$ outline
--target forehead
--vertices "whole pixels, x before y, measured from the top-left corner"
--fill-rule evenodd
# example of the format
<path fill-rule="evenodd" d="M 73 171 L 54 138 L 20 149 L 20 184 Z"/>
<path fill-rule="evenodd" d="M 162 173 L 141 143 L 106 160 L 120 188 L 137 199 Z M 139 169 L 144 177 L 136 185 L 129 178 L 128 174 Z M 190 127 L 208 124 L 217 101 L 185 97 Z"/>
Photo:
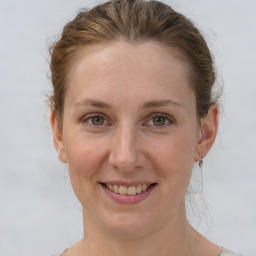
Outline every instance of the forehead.
<path fill-rule="evenodd" d="M 93 92 L 95 95 L 112 96 L 114 92 L 121 95 L 124 94 L 128 97 L 129 94 L 141 94 L 145 96 L 149 93 L 151 98 L 153 93 L 156 95 L 163 94 L 166 89 L 175 91 L 176 97 L 181 97 L 185 90 L 191 90 L 189 78 L 189 68 L 188 64 L 181 60 L 179 52 L 175 49 L 165 47 L 153 41 L 143 42 L 134 44 L 123 41 L 118 41 L 105 44 L 94 45 L 87 47 L 79 53 L 70 70 L 67 86 L 67 93 L 77 100 L 78 97 L 87 97 L 85 94 Z"/>
<path fill-rule="evenodd" d="M 106 63 L 108 65 L 118 63 L 121 69 L 125 64 L 126 68 L 132 63 L 132 67 L 135 61 L 137 63 L 136 68 L 145 67 L 145 65 L 141 65 L 146 63 L 148 68 L 152 67 L 165 70 L 177 67 L 181 67 L 188 72 L 189 65 L 184 56 L 179 49 L 165 46 L 153 40 L 141 42 L 132 43 L 122 40 L 117 41 L 112 41 L 104 43 L 96 44 L 89 45 L 79 50 L 71 66 L 70 70 L 73 71 L 83 64 L 90 62 L 90 65 L 100 63 L 104 66 L 99 66 L 96 68 L 104 67 Z M 170 60 L 175 60 L 171 64 Z M 124 64 L 121 67 L 120 64 Z"/>

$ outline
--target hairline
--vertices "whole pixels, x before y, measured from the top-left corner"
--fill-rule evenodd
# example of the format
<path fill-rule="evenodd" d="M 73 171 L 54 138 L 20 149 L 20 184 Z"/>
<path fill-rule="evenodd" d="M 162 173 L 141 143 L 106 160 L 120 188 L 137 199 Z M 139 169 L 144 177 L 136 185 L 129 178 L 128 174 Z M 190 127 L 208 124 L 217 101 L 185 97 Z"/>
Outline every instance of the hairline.
<path fill-rule="evenodd" d="M 128 43 L 135 46 L 139 44 L 150 42 L 156 43 L 166 49 L 166 51 L 175 56 L 176 59 L 186 66 L 189 84 L 196 98 L 195 85 L 194 87 L 193 76 L 194 69 L 193 65 L 189 59 L 188 55 L 183 49 L 179 47 L 174 44 L 173 45 L 166 43 L 160 41 L 154 38 L 147 38 L 135 40 L 130 40 L 122 36 L 118 37 L 115 38 L 98 40 L 93 42 L 84 43 L 83 45 L 77 45 L 73 56 L 69 57 L 67 66 L 66 67 L 66 73 L 64 81 L 63 101 L 62 108 L 56 115 L 58 116 L 58 123 L 60 122 L 60 129 L 63 125 L 64 110 L 65 100 L 68 86 L 72 78 L 72 74 L 74 70 L 77 63 L 78 63 L 82 56 L 86 56 L 86 54 L 92 51 L 95 46 L 100 46 L 98 47 L 110 45 L 117 42 L 123 42 Z M 198 119 L 199 117 L 199 113 L 197 113 Z M 197 105 L 197 98 L 196 100 L 196 107 Z"/>

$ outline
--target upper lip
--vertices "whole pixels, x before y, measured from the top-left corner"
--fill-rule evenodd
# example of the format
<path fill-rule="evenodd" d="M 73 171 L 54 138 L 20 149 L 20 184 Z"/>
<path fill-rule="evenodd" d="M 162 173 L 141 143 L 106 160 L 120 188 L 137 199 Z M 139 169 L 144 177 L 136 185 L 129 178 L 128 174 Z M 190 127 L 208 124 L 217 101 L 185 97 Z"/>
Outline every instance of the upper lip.
<path fill-rule="evenodd" d="M 140 185 L 146 184 L 147 185 L 155 184 L 157 182 L 141 181 L 130 181 L 128 182 L 124 181 L 120 181 L 116 180 L 118 181 L 104 181 L 99 183 L 101 183 L 115 185 L 128 186 L 126 187 Z"/>

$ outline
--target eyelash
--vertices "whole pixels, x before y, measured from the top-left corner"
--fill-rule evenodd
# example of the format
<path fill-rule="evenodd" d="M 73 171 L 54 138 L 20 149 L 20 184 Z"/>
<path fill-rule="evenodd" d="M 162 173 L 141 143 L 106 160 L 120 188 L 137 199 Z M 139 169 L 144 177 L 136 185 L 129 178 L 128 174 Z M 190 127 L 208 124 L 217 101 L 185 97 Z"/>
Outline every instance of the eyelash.
<path fill-rule="evenodd" d="M 161 113 L 153 113 L 148 117 L 146 122 L 143 123 L 143 126 L 151 126 L 159 129 L 167 127 L 176 122 L 175 121 L 175 120 L 169 116 Z M 112 124 L 109 124 L 108 118 L 106 118 L 104 114 L 100 113 L 96 113 L 91 115 L 83 117 L 81 120 L 82 123 L 88 126 L 96 128 L 102 128 L 102 126 L 109 126 Z M 151 122 L 153 123 L 153 119 L 156 118 L 164 118 L 164 122 L 165 121 L 163 125 L 159 125 L 159 126 L 152 124 L 149 124 L 149 122 Z M 95 118 L 98 117 L 103 118 L 103 121 L 104 123 L 100 125 L 96 125 L 92 123 L 93 118 Z M 106 123 L 107 121 L 107 125 Z M 167 125 L 166 123 L 167 121 Z"/>
<path fill-rule="evenodd" d="M 155 114 L 151 114 L 147 122 L 143 124 L 146 126 L 151 126 L 155 128 L 158 128 L 159 129 L 167 127 L 174 123 L 175 123 L 174 118 L 173 120 L 170 116 L 160 113 L 153 113 Z M 154 122 L 153 119 L 155 118 L 164 118 L 164 123 L 163 125 L 159 125 L 159 126 L 153 124 L 151 125 L 147 125 L 147 123 L 152 122 L 152 123 Z"/>
<path fill-rule="evenodd" d="M 107 121 L 108 123 L 108 119 L 101 113 L 97 113 L 87 116 L 83 117 L 81 121 L 84 124 L 88 126 L 95 127 L 95 128 L 99 128 L 106 125 L 105 124 Z M 94 125 L 92 122 L 93 118 L 96 118 L 99 117 L 103 119 L 104 124 L 101 125 Z"/>

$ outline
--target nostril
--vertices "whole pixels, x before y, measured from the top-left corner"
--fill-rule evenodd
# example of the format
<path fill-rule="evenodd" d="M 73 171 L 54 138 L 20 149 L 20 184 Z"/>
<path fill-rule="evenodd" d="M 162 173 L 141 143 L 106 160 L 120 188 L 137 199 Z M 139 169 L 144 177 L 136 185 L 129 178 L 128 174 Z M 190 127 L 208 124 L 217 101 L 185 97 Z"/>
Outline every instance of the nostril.
<path fill-rule="evenodd" d="M 137 158 L 137 156 L 128 156 L 124 157 L 116 156 L 112 156 L 111 158 L 110 156 L 109 162 L 114 168 L 120 171 L 126 172 L 133 171 L 136 167 L 140 166 L 139 162 Z"/>

